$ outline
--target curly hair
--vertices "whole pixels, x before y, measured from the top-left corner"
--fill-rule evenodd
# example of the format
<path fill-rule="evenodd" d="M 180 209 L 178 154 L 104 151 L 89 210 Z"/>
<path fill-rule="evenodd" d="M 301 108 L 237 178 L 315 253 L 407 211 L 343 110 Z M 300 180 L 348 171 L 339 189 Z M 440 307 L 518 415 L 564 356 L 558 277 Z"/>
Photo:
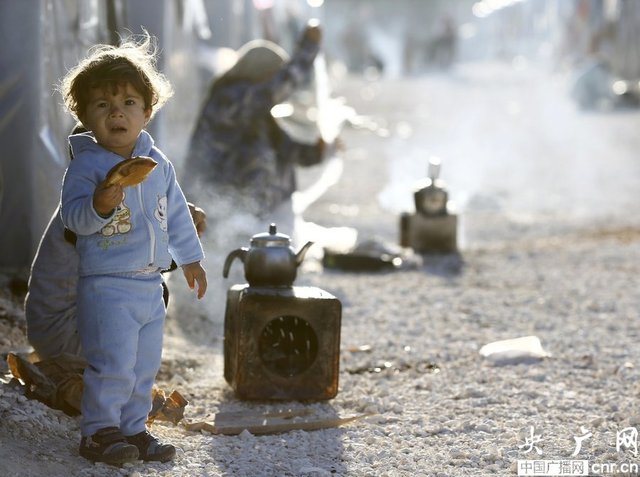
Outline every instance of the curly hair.
<path fill-rule="evenodd" d="M 151 109 L 152 115 L 163 106 L 173 94 L 173 88 L 164 75 L 157 70 L 156 62 L 157 48 L 155 39 L 144 29 L 144 34 L 136 37 L 132 35 L 122 40 L 119 46 L 102 44 L 96 45 L 91 48 L 87 57 L 82 60 L 63 77 L 59 89 L 66 107 L 75 119 L 79 120 L 88 105 L 90 89 L 99 88 L 116 92 L 119 87 L 129 83 L 144 97 L 145 109 Z"/>

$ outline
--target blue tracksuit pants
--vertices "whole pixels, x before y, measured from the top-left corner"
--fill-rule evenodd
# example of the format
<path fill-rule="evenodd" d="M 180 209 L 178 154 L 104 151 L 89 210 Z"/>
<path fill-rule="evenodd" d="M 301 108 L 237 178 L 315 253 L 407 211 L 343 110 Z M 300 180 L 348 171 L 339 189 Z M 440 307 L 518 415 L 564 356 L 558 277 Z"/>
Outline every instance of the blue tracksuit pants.
<path fill-rule="evenodd" d="M 146 273 L 133 273 L 80 277 L 78 285 L 78 327 L 83 355 L 88 363 L 84 373 L 84 389 L 81 404 L 81 432 L 83 436 L 90 436 L 100 429 L 113 426 L 120 428 L 123 434 L 128 436 L 144 431 L 146 421 L 152 405 L 152 389 L 161 361 L 165 309 L 163 298 L 162 278 L 160 272 Z"/>

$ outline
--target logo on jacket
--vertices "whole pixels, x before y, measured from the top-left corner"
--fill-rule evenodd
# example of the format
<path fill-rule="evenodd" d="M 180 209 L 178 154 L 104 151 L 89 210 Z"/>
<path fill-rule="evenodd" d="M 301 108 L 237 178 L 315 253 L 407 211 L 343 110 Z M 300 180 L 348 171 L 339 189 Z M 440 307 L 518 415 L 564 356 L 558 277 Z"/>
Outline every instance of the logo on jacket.
<path fill-rule="evenodd" d="M 132 227 L 131 220 L 131 213 L 129 208 L 125 205 L 123 200 L 121 204 L 116 207 L 116 210 L 114 215 L 110 222 L 101 229 L 100 233 L 104 236 L 108 237 L 117 234 L 125 234 L 131 231 Z"/>
<path fill-rule="evenodd" d="M 165 232 L 167 231 L 167 196 L 162 196 L 157 198 L 157 205 L 156 209 L 154 213 L 155 218 L 159 221 L 160 225 L 160 229 Z"/>

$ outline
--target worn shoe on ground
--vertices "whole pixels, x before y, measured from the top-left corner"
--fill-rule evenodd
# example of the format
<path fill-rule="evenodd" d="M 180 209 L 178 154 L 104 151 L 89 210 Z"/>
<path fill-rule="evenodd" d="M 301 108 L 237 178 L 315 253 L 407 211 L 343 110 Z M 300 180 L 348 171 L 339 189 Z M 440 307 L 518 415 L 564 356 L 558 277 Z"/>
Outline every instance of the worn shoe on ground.
<path fill-rule="evenodd" d="M 157 438 L 152 435 L 147 431 L 142 432 L 131 436 L 126 437 L 127 442 L 136 446 L 139 453 L 139 458 L 145 461 L 153 461 L 166 462 L 173 459 L 176 453 L 176 449 L 173 445 L 160 443 Z"/>
<path fill-rule="evenodd" d="M 137 447 L 129 443 L 121 432 L 118 427 L 108 427 L 99 430 L 91 436 L 82 437 L 79 450 L 80 455 L 85 458 L 94 462 L 101 462 L 114 465 L 120 465 L 138 460 L 139 456 L 139 452 Z"/>

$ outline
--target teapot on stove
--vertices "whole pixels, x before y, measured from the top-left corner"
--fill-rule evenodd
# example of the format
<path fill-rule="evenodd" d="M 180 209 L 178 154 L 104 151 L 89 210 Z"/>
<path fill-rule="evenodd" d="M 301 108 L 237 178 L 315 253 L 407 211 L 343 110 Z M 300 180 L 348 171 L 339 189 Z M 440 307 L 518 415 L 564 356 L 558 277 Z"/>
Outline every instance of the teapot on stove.
<path fill-rule="evenodd" d="M 288 235 L 277 232 L 276 224 L 271 223 L 268 233 L 260 233 L 252 236 L 249 248 L 244 247 L 231 251 L 226 258 L 223 268 L 223 277 L 227 279 L 233 259 L 238 258 L 243 262 L 245 277 L 250 286 L 276 286 L 287 287 L 292 285 L 296 277 L 298 267 L 302 262 L 307 251 L 314 242 L 309 241 L 296 253 L 290 245 L 291 241 Z"/>
<path fill-rule="evenodd" d="M 438 178 L 440 171 L 441 162 L 439 158 L 432 157 L 429 162 L 428 178 L 424 179 L 418 183 L 418 188 L 414 194 L 415 207 L 417 212 L 426 216 L 443 216 L 447 214 L 448 193 L 444 181 Z"/>

